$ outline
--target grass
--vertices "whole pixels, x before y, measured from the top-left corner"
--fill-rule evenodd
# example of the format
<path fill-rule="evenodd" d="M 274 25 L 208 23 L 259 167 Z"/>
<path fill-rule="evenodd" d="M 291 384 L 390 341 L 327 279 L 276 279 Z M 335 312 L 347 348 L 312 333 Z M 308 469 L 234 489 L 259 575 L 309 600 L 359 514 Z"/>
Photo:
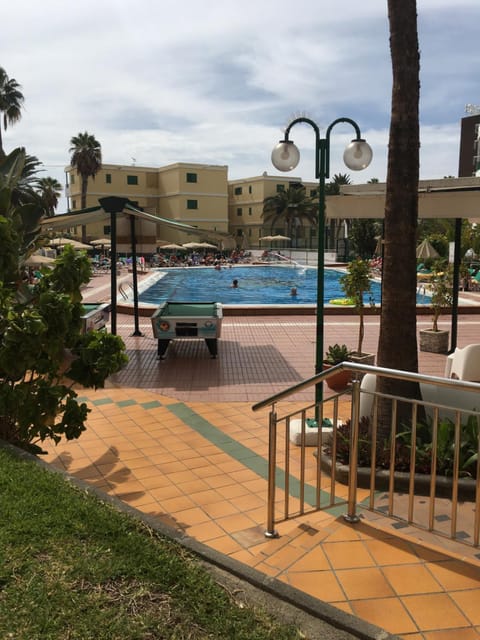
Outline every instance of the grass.
<path fill-rule="evenodd" d="M 197 559 L 178 544 L 160 536 L 143 524 L 71 485 L 61 476 L 44 469 L 32 461 L 18 458 L 7 450 L 0 449 L 0 638 L 20 640 L 50 639 L 75 640 L 151 640 L 155 639 L 190 640 L 210 639 L 261 640 L 266 639 L 291 640 L 303 637 L 294 627 L 278 623 L 261 610 L 236 603 L 229 593 L 218 584 Z"/>

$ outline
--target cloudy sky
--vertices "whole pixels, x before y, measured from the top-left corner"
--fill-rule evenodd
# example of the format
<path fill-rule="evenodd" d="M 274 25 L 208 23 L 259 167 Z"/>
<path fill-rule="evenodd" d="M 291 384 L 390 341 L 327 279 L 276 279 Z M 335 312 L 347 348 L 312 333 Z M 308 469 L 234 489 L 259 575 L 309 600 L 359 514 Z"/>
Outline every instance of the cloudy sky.
<path fill-rule="evenodd" d="M 355 119 L 374 151 L 372 166 L 351 178 L 357 184 L 374 177 L 385 181 L 391 94 L 391 67 L 386 0 L 242 0 L 104 0 L 72 2 L 61 0 L 19 0 L 3 4 L 0 66 L 21 84 L 26 104 L 21 122 L 9 128 L 3 140 L 6 152 L 20 145 L 44 162 L 46 173 L 64 182 L 64 168 L 69 162 L 70 138 L 86 130 L 101 143 L 104 162 L 127 165 L 160 166 L 181 161 L 228 165 L 230 179 L 260 175 L 264 172 L 278 174 L 269 161 L 272 147 L 282 136 L 282 129 L 297 115 L 306 115 L 317 122 L 322 132 L 335 119 L 343 116 Z M 417 0 L 421 62 L 421 179 L 438 178 L 458 173 L 459 127 L 467 103 L 480 104 L 480 75 L 478 61 L 480 1 L 472 0 Z M 291 134 L 303 154 L 295 174 L 306 180 L 314 180 L 314 131 L 303 125 L 295 128 Z M 352 137 L 352 129 L 343 125 L 335 127 L 331 141 L 331 175 L 349 172 L 342 162 L 343 147 Z"/>

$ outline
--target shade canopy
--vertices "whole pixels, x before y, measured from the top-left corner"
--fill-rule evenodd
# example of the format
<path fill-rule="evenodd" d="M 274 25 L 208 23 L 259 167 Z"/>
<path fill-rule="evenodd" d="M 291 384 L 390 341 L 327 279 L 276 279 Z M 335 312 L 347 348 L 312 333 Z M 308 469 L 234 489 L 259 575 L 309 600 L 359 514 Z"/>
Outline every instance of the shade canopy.
<path fill-rule="evenodd" d="M 291 240 L 291 238 L 286 236 L 280 235 L 276 235 L 271 237 L 271 241 L 286 241 Z"/>
<path fill-rule="evenodd" d="M 59 248 L 63 246 L 70 245 L 75 249 L 81 250 L 82 249 L 88 250 L 92 249 L 92 246 L 67 237 L 58 237 L 50 240 L 48 245 Z"/>
<path fill-rule="evenodd" d="M 218 246 L 207 242 L 202 242 L 198 245 L 204 248 L 209 248 L 216 249 L 217 247 Z"/>
<path fill-rule="evenodd" d="M 259 238 L 259 241 L 271 241 L 273 240 L 273 236 L 269 235 L 265 236 L 263 236 Z"/>
<path fill-rule="evenodd" d="M 194 242 L 190 242 L 182 245 L 183 248 L 189 249 L 204 248 L 204 245 L 200 244 L 202 243 Z"/>
<path fill-rule="evenodd" d="M 163 245 L 159 248 L 163 249 L 161 250 L 165 249 L 170 250 L 168 249 L 177 250 L 183 250 L 186 248 L 182 246 L 174 243 L 169 243 L 171 244 L 167 244 Z"/>
<path fill-rule="evenodd" d="M 90 244 L 94 246 L 100 246 L 111 245 L 111 238 L 102 238 L 98 239 L 90 241 Z"/>
<path fill-rule="evenodd" d="M 424 239 L 416 249 L 416 255 L 417 259 L 434 258 L 439 257 L 439 254 L 428 240 L 429 239 Z"/>
<path fill-rule="evenodd" d="M 25 265 L 29 266 L 33 266 L 52 265 L 55 263 L 55 259 L 50 257 L 39 254 L 33 254 L 25 260 Z"/>

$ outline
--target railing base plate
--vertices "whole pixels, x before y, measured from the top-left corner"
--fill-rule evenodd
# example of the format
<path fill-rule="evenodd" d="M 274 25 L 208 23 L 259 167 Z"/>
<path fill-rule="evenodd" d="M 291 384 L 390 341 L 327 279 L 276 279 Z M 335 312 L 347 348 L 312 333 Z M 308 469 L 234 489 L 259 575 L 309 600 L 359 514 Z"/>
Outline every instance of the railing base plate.
<path fill-rule="evenodd" d="M 359 516 L 355 515 L 353 516 L 347 515 L 349 514 L 344 514 L 343 517 L 345 521 L 351 524 L 354 524 L 359 522 L 360 520 Z"/>
<path fill-rule="evenodd" d="M 278 532 L 275 530 L 273 532 L 268 530 L 264 532 L 264 536 L 269 539 L 271 539 L 278 538 L 279 536 Z"/>

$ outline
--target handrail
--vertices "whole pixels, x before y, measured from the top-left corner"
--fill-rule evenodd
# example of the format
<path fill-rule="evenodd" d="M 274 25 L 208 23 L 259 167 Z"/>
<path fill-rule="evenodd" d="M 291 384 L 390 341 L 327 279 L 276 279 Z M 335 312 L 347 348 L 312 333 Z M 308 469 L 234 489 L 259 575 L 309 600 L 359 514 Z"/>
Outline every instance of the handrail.
<path fill-rule="evenodd" d="M 480 384 L 466 381 L 405 371 L 369 365 L 365 365 L 353 362 L 345 361 L 290 387 L 271 396 L 253 405 L 252 410 L 257 411 L 286 398 L 304 389 L 322 382 L 341 370 L 349 370 L 355 373 L 372 373 L 379 377 L 395 378 L 407 381 L 418 382 L 423 382 L 429 384 L 434 384 L 449 388 L 459 388 L 467 391 L 478 392 L 480 389 Z"/>

